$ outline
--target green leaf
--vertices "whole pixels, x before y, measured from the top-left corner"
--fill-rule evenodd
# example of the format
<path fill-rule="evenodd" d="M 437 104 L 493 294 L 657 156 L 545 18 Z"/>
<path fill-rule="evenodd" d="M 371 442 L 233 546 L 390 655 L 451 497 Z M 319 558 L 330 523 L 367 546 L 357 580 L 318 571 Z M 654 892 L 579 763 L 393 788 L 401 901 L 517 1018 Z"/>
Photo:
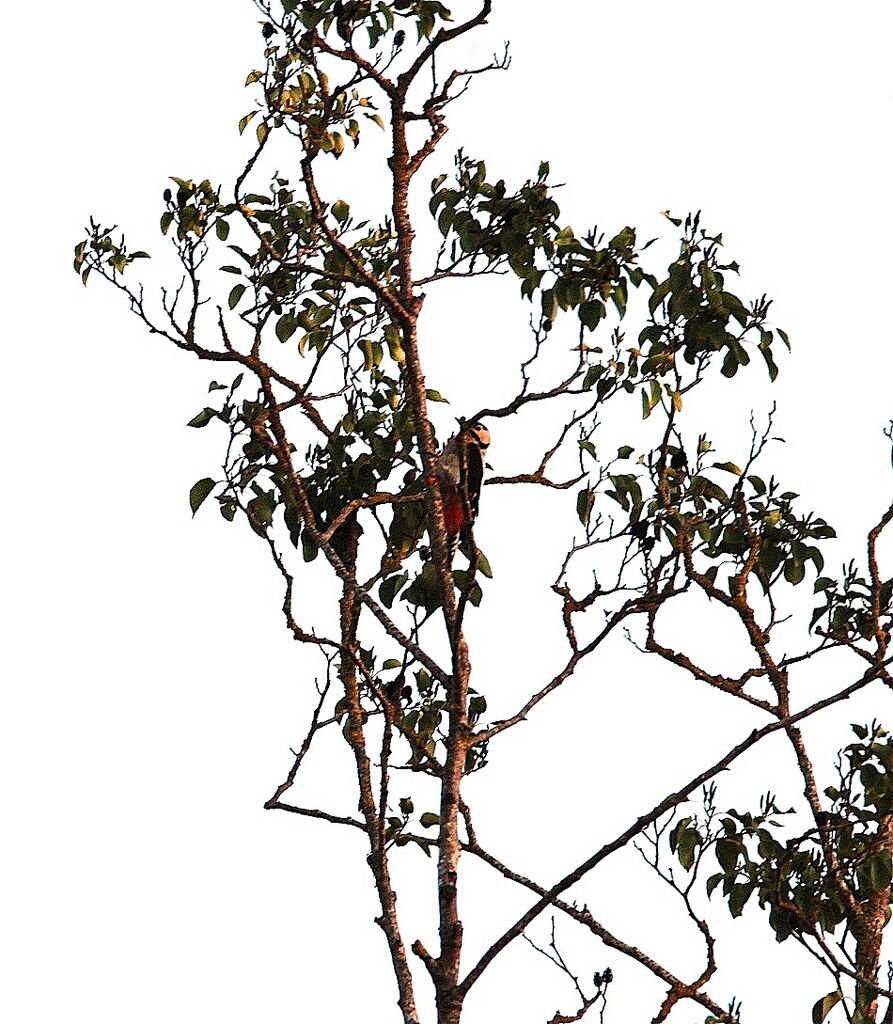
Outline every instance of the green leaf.
<path fill-rule="evenodd" d="M 739 365 L 737 354 L 734 349 L 730 347 L 727 352 L 722 365 L 721 370 L 722 375 L 728 378 L 734 377 L 738 371 Z"/>
<path fill-rule="evenodd" d="M 291 314 L 285 314 L 278 322 L 275 329 L 276 335 L 280 342 L 285 343 L 294 333 L 298 326 L 297 319 Z"/>
<path fill-rule="evenodd" d="M 793 585 L 797 585 L 804 579 L 805 573 L 805 567 L 803 562 L 797 558 L 791 557 L 786 562 L 784 568 L 784 578 Z"/>
<path fill-rule="evenodd" d="M 392 606 L 397 594 L 409 580 L 408 574 L 404 573 L 403 574 L 392 576 L 384 580 L 379 589 L 379 594 L 383 604 L 390 609 Z M 399 661 L 395 664 L 399 665 Z"/>
<path fill-rule="evenodd" d="M 247 286 L 243 284 L 237 284 L 230 292 L 228 299 L 228 303 L 230 310 L 235 308 L 245 291 Z"/>
<path fill-rule="evenodd" d="M 881 850 L 857 868 L 857 877 L 861 888 L 872 893 L 880 893 L 887 889 L 893 880 L 893 863 L 890 852 L 886 850 Z"/>
<path fill-rule="evenodd" d="M 338 132 L 328 132 L 325 138 L 329 141 L 329 152 L 330 150 L 337 160 L 344 151 L 345 145 L 343 136 Z M 327 150 L 324 144 L 322 149 Z"/>
<path fill-rule="evenodd" d="M 660 383 L 653 379 L 646 390 L 644 387 L 641 394 L 642 398 L 643 419 L 647 419 L 660 401 L 662 392 Z"/>
<path fill-rule="evenodd" d="M 430 858 L 431 856 L 431 842 L 419 837 L 413 836 L 407 838 L 421 848 L 426 855 Z"/>
<path fill-rule="evenodd" d="M 476 693 L 469 701 L 469 714 L 473 720 L 476 720 L 487 711 L 487 702 L 485 696 Z"/>
<path fill-rule="evenodd" d="M 598 300 L 591 300 L 583 302 L 580 306 L 578 313 L 581 323 L 590 331 L 594 330 L 605 315 L 605 308 L 603 303 Z M 554 320 L 554 314 L 548 318 Z"/>
<path fill-rule="evenodd" d="M 493 573 L 489 562 L 485 554 L 479 548 L 477 551 L 476 566 L 476 570 L 489 579 L 493 579 Z"/>
<path fill-rule="evenodd" d="M 778 368 L 775 362 L 770 349 L 766 346 L 761 346 L 759 349 L 766 363 L 770 379 L 772 382 L 778 377 Z"/>
<path fill-rule="evenodd" d="M 769 922 L 776 935 L 776 941 L 780 943 L 784 941 L 793 934 L 798 925 L 797 919 L 792 912 L 776 906 L 770 911 L 769 918 Z"/>
<path fill-rule="evenodd" d="M 838 926 L 846 917 L 846 912 L 842 906 L 835 900 L 827 900 L 822 903 L 817 916 L 818 922 L 824 931 L 832 933 L 836 930 Z"/>
<path fill-rule="evenodd" d="M 677 821 L 669 833 L 669 844 L 671 851 L 676 852 L 678 849 L 679 841 L 681 833 L 690 826 L 693 820 L 692 816 L 687 816 Z"/>
<path fill-rule="evenodd" d="M 293 545 L 297 547 L 300 539 L 301 527 L 301 519 L 300 514 L 295 505 L 287 501 L 285 506 L 284 515 L 284 520 L 289 532 L 289 537 Z"/>
<path fill-rule="evenodd" d="M 469 602 L 475 607 L 479 607 L 483 597 L 483 593 L 479 585 L 473 581 L 471 573 L 467 570 L 455 570 L 453 574 L 456 585 L 460 592 L 468 595 Z"/>
<path fill-rule="evenodd" d="M 727 874 L 735 870 L 736 865 L 740 848 L 739 841 L 732 839 L 719 839 L 716 845 L 716 856 L 720 865 Z"/>
<path fill-rule="evenodd" d="M 601 365 L 595 365 L 588 368 L 581 386 L 584 391 L 590 390 L 597 380 L 602 376 L 605 371 L 605 367 Z"/>
<path fill-rule="evenodd" d="M 217 415 L 217 411 L 211 408 L 207 407 L 192 418 L 186 425 L 194 428 L 201 428 L 205 426 Z"/>
<path fill-rule="evenodd" d="M 251 484 L 257 495 L 247 503 L 247 508 L 251 524 L 255 531 L 261 533 L 271 525 L 276 506 L 275 500 L 272 492 L 266 492 L 260 489 L 256 484 Z"/>
<path fill-rule="evenodd" d="M 701 844 L 701 837 L 695 828 L 685 828 L 677 835 L 677 855 L 683 868 L 690 871 L 693 866 L 695 861 L 695 851 L 697 846 Z"/>
<path fill-rule="evenodd" d="M 812 1018 L 813 1024 L 822 1024 L 833 1007 L 843 1000 L 843 994 L 839 991 L 835 991 L 825 996 L 816 1002 L 812 1010 Z"/>
<path fill-rule="evenodd" d="M 230 229 L 228 222 L 219 218 L 215 223 L 215 230 L 219 240 L 224 241 L 228 238 Z"/>
<path fill-rule="evenodd" d="M 649 311 L 653 314 L 670 293 L 671 283 L 669 278 L 662 282 L 655 287 L 653 293 L 648 302 Z M 662 330 L 656 328 L 659 337 Z"/>
<path fill-rule="evenodd" d="M 618 234 L 613 237 L 609 243 L 609 247 L 615 250 L 623 250 L 635 245 L 636 232 L 634 228 L 627 226 L 622 229 Z"/>
<path fill-rule="evenodd" d="M 425 828 L 433 827 L 440 824 L 440 815 L 433 812 L 424 812 L 420 818 L 420 824 Z"/>
<path fill-rule="evenodd" d="M 301 536 L 302 554 L 305 562 L 311 562 L 318 556 L 319 548 L 306 531 L 302 531 Z"/>
<path fill-rule="evenodd" d="M 336 220 L 342 224 L 346 222 L 349 216 L 350 208 L 347 202 L 342 199 L 338 199 L 331 207 L 331 211 Z"/>
<path fill-rule="evenodd" d="M 633 446 L 625 445 L 618 448 L 617 455 L 618 459 L 626 459 L 630 458 L 634 451 Z"/>
<path fill-rule="evenodd" d="M 729 896 L 729 909 L 733 918 L 740 917 L 747 902 L 753 892 L 756 884 L 748 881 L 747 883 L 739 883 L 732 886 Z"/>
<path fill-rule="evenodd" d="M 440 392 L 432 389 L 427 389 L 426 394 L 428 400 L 437 403 L 445 403 L 449 404 L 449 400 L 442 396 Z"/>
<path fill-rule="evenodd" d="M 586 487 L 578 493 L 576 504 L 576 510 L 581 523 L 586 527 L 589 523 L 592 509 L 594 504 L 595 497 L 595 493 L 590 487 Z"/>
<path fill-rule="evenodd" d="M 210 478 L 203 478 L 195 483 L 188 494 L 193 517 L 199 508 L 214 488 L 216 481 Z"/>
<path fill-rule="evenodd" d="M 746 309 L 740 299 L 732 293 L 726 292 L 722 292 L 721 297 L 723 304 L 727 310 L 731 312 L 732 316 L 737 320 L 741 327 L 745 327 L 748 319 L 748 314 Z"/>
<path fill-rule="evenodd" d="M 401 598 L 411 604 L 418 605 L 430 612 L 436 610 L 441 604 L 440 584 L 435 567 L 432 562 L 427 562 L 421 572 L 403 594 Z"/>

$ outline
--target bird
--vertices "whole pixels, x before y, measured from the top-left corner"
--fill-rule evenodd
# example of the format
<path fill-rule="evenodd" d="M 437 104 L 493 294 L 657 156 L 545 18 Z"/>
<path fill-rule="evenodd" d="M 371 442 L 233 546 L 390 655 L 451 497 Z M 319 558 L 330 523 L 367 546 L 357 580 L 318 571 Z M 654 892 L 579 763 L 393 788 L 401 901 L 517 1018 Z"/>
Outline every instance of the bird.
<path fill-rule="evenodd" d="M 470 543 L 470 530 L 478 514 L 481 489 L 483 481 L 486 454 L 490 443 L 490 433 L 487 427 L 478 421 L 463 423 L 457 434 L 447 441 L 437 461 L 435 469 L 435 481 L 439 489 L 447 535 L 449 557 L 452 562 L 461 540 Z"/>

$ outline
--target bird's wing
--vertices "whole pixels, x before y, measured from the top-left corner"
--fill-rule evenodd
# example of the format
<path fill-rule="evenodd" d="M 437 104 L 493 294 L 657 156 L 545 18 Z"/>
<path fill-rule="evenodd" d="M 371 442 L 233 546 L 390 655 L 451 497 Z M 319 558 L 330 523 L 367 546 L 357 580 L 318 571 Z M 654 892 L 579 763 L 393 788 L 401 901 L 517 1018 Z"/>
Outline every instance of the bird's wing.
<path fill-rule="evenodd" d="M 484 471 L 484 464 L 481 451 L 475 444 L 471 444 L 466 447 L 467 454 L 466 459 L 467 468 L 466 473 L 466 485 L 468 498 L 473 518 L 477 517 L 481 489 Z"/>

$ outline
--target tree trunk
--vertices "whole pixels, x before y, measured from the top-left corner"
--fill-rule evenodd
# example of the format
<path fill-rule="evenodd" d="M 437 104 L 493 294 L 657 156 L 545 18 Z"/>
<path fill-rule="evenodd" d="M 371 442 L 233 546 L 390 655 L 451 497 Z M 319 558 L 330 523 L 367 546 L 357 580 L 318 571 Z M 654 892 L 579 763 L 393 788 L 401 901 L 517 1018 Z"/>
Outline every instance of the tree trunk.
<path fill-rule="evenodd" d="M 355 575 L 359 537 L 362 531 L 354 515 L 335 533 L 332 543 L 350 576 L 344 583 L 340 600 L 341 656 L 339 675 L 349 707 L 346 733 L 355 758 L 359 788 L 358 807 L 363 817 L 370 845 L 369 865 L 374 878 L 382 913 L 376 920 L 386 937 L 398 987 L 398 1001 L 404 1024 L 420 1024 L 414 1000 L 413 981 L 396 913 L 396 894 L 391 882 L 383 827 L 374 796 L 370 761 L 367 753 L 357 665 L 358 647 L 357 634 L 362 604 L 356 585 Z"/>
<path fill-rule="evenodd" d="M 891 887 L 887 887 L 873 895 L 863 906 L 860 917 L 853 927 L 853 933 L 856 939 L 856 955 L 855 964 L 858 972 L 869 984 L 856 983 L 856 1020 L 861 1024 L 874 1024 L 877 1020 L 879 998 L 875 987 L 879 977 L 882 941 L 890 905 Z M 882 824 L 873 854 L 883 851 L 893 852 L 893 815 Z"/>

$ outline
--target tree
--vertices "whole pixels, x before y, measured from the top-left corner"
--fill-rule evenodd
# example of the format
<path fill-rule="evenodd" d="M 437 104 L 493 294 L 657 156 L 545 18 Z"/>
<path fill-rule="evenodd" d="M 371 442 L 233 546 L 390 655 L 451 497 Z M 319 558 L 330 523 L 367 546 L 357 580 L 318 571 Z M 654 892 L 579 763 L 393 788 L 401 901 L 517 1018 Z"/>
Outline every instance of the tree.
<path fill-rule="evenodd" d="M 483 73 L 507 66 L 507 54 L 481 66 L 447 63 L 456 44 L 486 21 L 490 2 L 461 20 L 436 1 L 263 4 L 264 65 L 247 76 L 259 102 L 239 123 L 257 142 L 230 194 L 204 180 L 177 178 L 165 193 L 161 229 L 170 239 L 181 275 L 154 300 L 132 280 L 131 264 L 147 256 L 93 221 L 74 258 L 85 283 L 96 273 L 120 290 L 148 329 L 230 373 L 189 425 L 225 427 L 227 444 L 221 473 L 198 480 L 189 495 L 193 513 L 212 498 L 227 521 L 244 520 L 266 548 L 283 582 L 285 620 L 295 640 L 318 651 L 325 668 L 315 712 L 289 772 L 266 806 L 364 833 L 403 1021 L 421 1020 L 419 988 L 427 976 L 442 1024 L 460 1020 L 468 994 L 501 952 L 547 912 L 559 912 L 660 979 L 666 993 L 654 1019 L 691 1000 L 717 1020 L 737 1020 L 738 1006 L 710 992 L 716 964 L 714 939 L 696 892 L 714 861 L 705 889 L 720 892 L 736 917 L 755 893 L 778 940 L 794 938 L 830 970 L 836 988 L 816 1003 L 815 1020 L 839 1011 L 852 1020 L 876 1021 L 891 992 L 881 973 L 881 942 L 889 908 L 893 842 L 890 740 L 877 723 L 856 727 L 856 739 L 840 753 L 839 785 L 821 792 L 801 724 L 862 688 L 890 686 L 888 648 L 892 582 L 882 574 L 876 551 L 893 506 L 869 535 L 867 562 L 835 578 L 821 575 L 830 527 L 757 466 L 770 442 L 771 423 L 754 421 L 744 455 L 724 460 L 697 422 L 697 393 L 723 387 L 758 355 L 773 380 L 784 332 L 769 325 L 769 300 L 743 301 L 730 288 L 738 269 L 697 215 L 667 219 L 682 235 L 665 273 L 650 270 L 634 229 L 576 231 L 563 224 L 546 162 L 519 185 L 491 179 L 484 162 L 459 151 L 451 173 L 436 175 L 426 198 L 442 239 L 418 273 L 426 215 L 413 188 L 446 134 L 445 109 Z M 529 879 L 479 842 L 467 783 L 493 752 L 626 629 L 635 646 L 762 715 L 761 725 L 644 813 L 630 800 L 632 825 L 592 851 L 556 883 Z M 488 719 L 486 682 L 473 678 L 469 635 L 493 574 L 470 530 L 457 568 L 451 560 L 436 469 L 439 447 L 428 404 L 443 401 L 424 375 L 424 297 L 448 281 L 514 284 L 531 310 L 529 341 L 512 349 L 520 386 L 507 400 L 465 414 L 506 435 L 503 425 L 534 416 L 545 440 L 519 472 L 489 477 L 521 503 L 532 490 L 551 499 L 543 532 L 564 528 L 569 501 L 579 520 L 551 589 L 565 646 L 563 660 L 501 719 Z M 674 974 L 567 894 L 615 853 L 637 842 L 704 941 L 704 963 L 693 976 Z M 751 811 L 720 813 L 714 779 L 775 732 L 787 739 L 802 781 L 805 801 L 788 829 L 771 794 Z M 528 909 L 473 956 L 463 958 L 468 911 L 459 907 L 464 867 L 475 859 L 533 895 Z M 358 815 L 287 799 L 310 752 L 339 727 L 356 772 Z M 396 911 L 402 848 L 437 861 L 437 945 L 407 934 Z M 743 668 L 721 671 L 689 649 L 677 611 L 687 619 L 727 616 L 737 628 Z M 386 131 L 388 201 L 376 206 L 380 166 L 345 200 L 339 161 L 375 149 L 378 130 Z M 613 972 L 601 968 L 587 985 L 568 967 L 554 930 L 544 953 L 575 981 L 579 1006 L 552 1019 L 576 1019 L 604 1004 Z M 818 658 L 851 656 L 834 693 L 814 700 L 804 685 Z M 337 609 L 301 604 L 308 585 L 323 587 L 320 565 L 338 586 Z M 804 621 L 792 591 L 810 575 L 818 601 Z M 219 269 L 232 277 L 219 302 Z M 276 170 L 300 162 L 296 181 Z"/>

